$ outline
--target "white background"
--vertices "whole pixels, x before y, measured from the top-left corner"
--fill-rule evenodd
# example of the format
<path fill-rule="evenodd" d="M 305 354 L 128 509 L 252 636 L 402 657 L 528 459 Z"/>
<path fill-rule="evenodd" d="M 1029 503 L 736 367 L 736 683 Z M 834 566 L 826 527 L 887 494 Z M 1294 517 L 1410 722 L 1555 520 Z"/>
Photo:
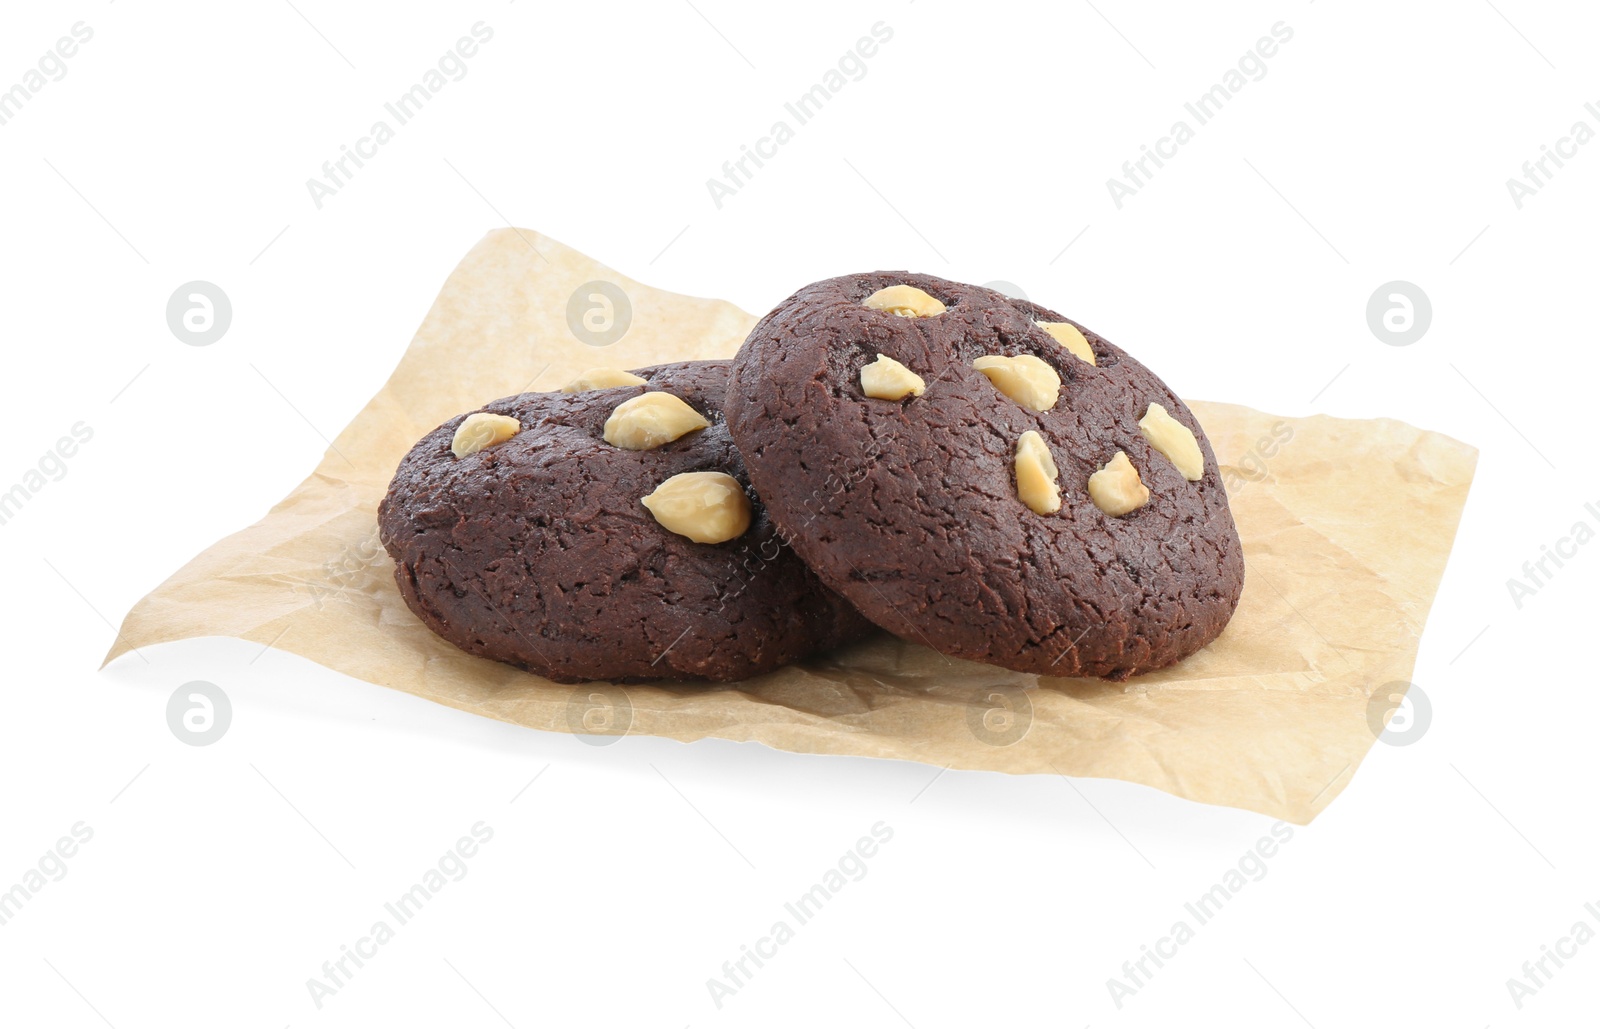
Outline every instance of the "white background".
<path fill-rule="evenodd" d="M 1518 1010 L 1505 983 L 1600 903 L 1594 823 L 1596 545 L 1581 550 L 1518 609 L 1506 583 L 1600 504 L 1594 452 L 1596 144 L 1585 147 L 1518 209 L 1505 183 L 1600 101 L 1592 6 L 1523 0 L 1454 3 L 984 4 L 567 4 L 99 3 L 8 5 L 0 35 L 0 89 L 10 87 L 78 20 L 95 36 L 0 132 L 3 195 L 0 491 L 21 480 L 77 421 L 95 436 L 0 532 L 6 582 L 0 890 L 19 880 L 78 821 L 95 835 L 0 932 L 0 1023 L 23 1026 L 546 1025 L 1486 1026 L 1591 1025 L 1600 989 L 1600 942 L 1587 944 Z M 936 771 L 924 765 L 794 756 L 747 745 L 627 738 L 605 748 L 474 718 L 236 641 L 190 641 L 96 668 L 127 608 L 206 544 L 253 521 L 315 465 L 330 439 L 383 382 L 454 263 L 490 228 L 534 227 L 649 283 L 763 310 L 807 280 L 880 266 L 1015 284 L 1131 349 L 1184 394 L 1282 412 L 1397 417 L 1481 447 L 1478 476 L 1415 672 L 1434 719 L 1414 746 L 1377 745 L 1343 796 L 1119 1010 L 1106 986 L 1269 830 L 1271 820 L 1115 782 Z M 495 35 L 454 82 L 319 211 L 305 186 L 480 19 Z M 495 835 L 448 888 L 319 1010 L 305 986 L 478 820 Z M 1281 20 L 1295 33 L 1254 81 L 1119 210 L 1105 184 Z M 719 1010 L 706 986 L 879 820 L 895 834 L 854 881 Z M 881 19 L 894 38 L 720 210 L 705 185 Z M 215 346 L 186 347 L 166 327 L 167 296 L 192 279 L 215 281 L 233 299 L 233 326 Z M 166 726 L 167 697 L 192 678 L 218 683 L 234 705 L 231 730 L 211 747 L 185 746 Z M 1390 347 L 1367 328 L 1368 296 L 1397 278 L 1423 287 L 1435 313 L 1420 343 Z M 1371 496 L 1373 519 L 1408 517 L 1388 496 Z"/>

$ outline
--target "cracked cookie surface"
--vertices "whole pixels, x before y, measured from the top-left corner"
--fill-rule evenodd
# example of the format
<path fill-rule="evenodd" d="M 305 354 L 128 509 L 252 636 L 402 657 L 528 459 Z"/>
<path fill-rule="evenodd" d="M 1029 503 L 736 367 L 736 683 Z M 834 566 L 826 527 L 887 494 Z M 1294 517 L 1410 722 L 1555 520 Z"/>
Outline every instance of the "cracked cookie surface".
<path fill-rule="evenodd" d="M 1220 634 L 1237 606 L 1245 574 L 1242 551 L 1214 454 L 1189 408 L 1150 370 L 1099 335 L 1047 309 L 982 288 L 909 272 L 874 272 L 825 280 L 803 287 L 760 321 L 734 360 L 725 409 L 729 428 L 775 523 L 818 576 L 884 629 L 952 656 L 1049 676 L 1095 676 L 1118 679 L 1164 667 L 1192 654 Z M 1060 508 L 1043 514 L 1019 498 L 1017 451 L 1024 433 L 1037 432 L 1057 472 Z M 1193 436 L 1204 458 L 1200 478 L 1191 481 L 1140 429 L 1152 403 Z M 862 371 L 882 358 L 902 366 L 926 385 L 919 391 L 864 391 Z M 1118 490 L 1114 515 L 1096 504 L 1088 480 L 1108 465 L 1125 474 L 1121 453 L 1137 475 Z M 864 302 L 902 284 L 937 302 L 899 300 L 891 311 Z M 1034 454 L 1022 474 L 1037 481 L 1052 469 Z"/>
<path fill-rule="evenodd" d="M 479 412 L 517 420 L 518 430 L 459 459 L 451 449 L 458 429 L 471 415 L 456 416 L 422 439 L 402 461 L 378 512 L 381 539 L 396 563 L 396 581 L 408 606 L 431 630 L 465 651 L 518 666 L 557 681 L 679 679 L 730 681 L 753 676 L 865 634 L 871 627 L 838 596 L 825 588 L 784 544 L 751 487 L 721 413 L 729 362 L 686 362 L 636 370 L 645 383 L 562 393 L 529 393 L 489 402 Z M 641 501 L 676 474 L 711 472 L 731 476 L 749 495 L 748 527 L 723 543 L 700 543 L 665 528 Z M 606 422 L 620 405 L 650 392 L 671 393 L 708 423 L 646 449 L 625 449 L 606 441 Z"/>

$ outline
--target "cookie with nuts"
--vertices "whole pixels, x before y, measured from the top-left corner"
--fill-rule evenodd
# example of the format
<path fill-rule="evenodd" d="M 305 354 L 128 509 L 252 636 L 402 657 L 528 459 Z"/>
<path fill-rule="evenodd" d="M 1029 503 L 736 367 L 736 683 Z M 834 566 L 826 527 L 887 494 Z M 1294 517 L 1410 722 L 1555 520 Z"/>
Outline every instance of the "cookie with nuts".
<path fill-rule="evenodd" d="M 829 279 L 802 288 L 759 322 L 735 358 L 726 405 L 728 426 L 773 519 L 816 574 L 880 626 L 951 656 L 1048 676 L 1127 677 L 1167 666 L 1197 651 L 1221 633 L 1238 603 L 1245 573 L 1242 550 L 1215 457 L 1193 413 L 1155 374 L 1109 341 L 1050 310 L 979 287 L 907 272 L 877 272 Z"/>
<path fill-rule="evenodd" d="M 406 603 L 428 628 L 466 652 L 513 664 L 557 681 L 666 679 L 728 681 L 747 678 L 861 636 L 871 628 L 843 599 L 825 588 L 783 542 L 754 492 L 721 413 L 729 362 L 689 362 L 635 370 L 593 369 L 575 378 L 564 391 L 507 397 L 445 423 L 420 441 L 402 461 L 379 510 L 380 536 L 396 564 L 396 580 Z"/>

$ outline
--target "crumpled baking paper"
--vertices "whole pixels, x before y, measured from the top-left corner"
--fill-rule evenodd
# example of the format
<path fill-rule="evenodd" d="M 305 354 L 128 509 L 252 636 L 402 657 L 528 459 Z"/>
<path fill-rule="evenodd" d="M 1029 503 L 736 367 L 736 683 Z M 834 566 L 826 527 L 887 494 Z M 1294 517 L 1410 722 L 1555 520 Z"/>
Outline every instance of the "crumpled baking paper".
<path fill-rule="evenodd" d="M 1473 475 L 1477 451 L 1459 441 L 1391 420 L 1279 417 L 1228 404 L 1192 402 L 1221 463 L 1247 558 L 1247 580 L 1237 615 L 1217 642 L 1178 666 L 1122 683 L 1034 676 L 952 659 L 886 635 L 740 684 L 564 685 L 460 652 L 428 631 L 404 606 L 376 535 L 375 511 L 398 462 L 417 439 L 453 415 L 518 391 L 555 389 L 585 368 L 731 357 L 756 319 L 728 303 L 675 295 L 641 284 L 537 232 L 507 228 L 486 235 L 452 273 L 388 383 L 339 435 L 317 469 L 259 522 L 209 547 L 133 607 L 109 655 L 191 637 L 232 636 L 290 651 L 350 675 L 467 711 L 544 730 L 756 741 L 788 751 L 894 758 L 958 768 L 1124 779 L 1193 799 L 1307 823 L 1347 785 L 1406 687 Z M 1159 370 L 1160 353 L 1140 354 Z"/>

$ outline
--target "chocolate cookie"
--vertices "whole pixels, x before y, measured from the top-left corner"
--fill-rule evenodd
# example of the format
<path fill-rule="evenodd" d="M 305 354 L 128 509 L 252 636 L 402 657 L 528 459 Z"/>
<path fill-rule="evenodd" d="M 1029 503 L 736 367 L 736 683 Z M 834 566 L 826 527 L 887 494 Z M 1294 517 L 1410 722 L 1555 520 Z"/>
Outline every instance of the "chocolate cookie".
<path fill-rule="evenodd" d="M 720 413 L 730 367 L 727 362 L 689 362 L 641 369 L 636 375 L 608 369 L 584 375 L 560 393 L 529 393 L 497 400 L 472 414 L 453 418 L 421 440 L 402 461 L 378 512 L 381 539 L 396 563 L 396 582 L 410 609 L 434 632 L 469 653 L 507 662 L 558 681 L 661 679 L 736 680 L 762 673 L 865 633 L 870 627 L 786 548 L 753 491 Z"/>
<path fill-rule="evenodd" d="M 1043 675 L 1123 678 L 1172 664 L 1206 645 L 1224 629 L 1240 597 L 1244 571 L 1242 551 L 1215 458 L 1193 414 L 1159 378 L 1107 340 L 1047 309 L 979 287 L 906 272 L 877 272 L 825 280 L 802 288 L 760 321 L 734 360 L 726 406 L 728 425 L 772 517 L 796 551 L 827 584 L 890 632 L 953 656 Z"/>

